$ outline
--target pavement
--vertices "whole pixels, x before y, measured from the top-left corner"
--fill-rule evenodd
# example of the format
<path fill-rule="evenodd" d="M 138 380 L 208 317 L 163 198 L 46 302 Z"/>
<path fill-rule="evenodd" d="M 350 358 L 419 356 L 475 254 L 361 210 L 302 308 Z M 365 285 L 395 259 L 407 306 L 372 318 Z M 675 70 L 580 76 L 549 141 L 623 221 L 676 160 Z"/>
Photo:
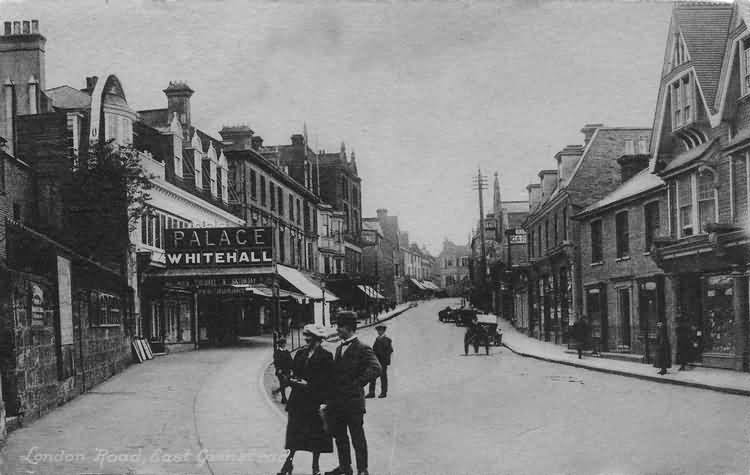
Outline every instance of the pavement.
<path fill-rule="evenodd" d="M 387 332 L 394 342 L 393 364 L 389 369 L 390 389 L 387 399 L 368 399 L 365 426 L 370 452 L 371 475 L 546 474 L 746 474 L 750 463 L 750 413 L 746 397 L 635 379 L 522 357 L 503 347 L 492 347 L 490 355 L 463 356 L 463 328 L 438 322 L 437 311 L 448 303 L 444 300 L 425 302 L 389 322 Z M 267 475 L 277 473 L 284 457 L 285 415 L 266 392 L 275 381 L 264 380 L 272 352 L 269 338 L 257 338 L 237 347 L 210 349 L 165 356 L 131 367 L 78 398 L 13 433 L 0 453 L 0 475 L 51 474 Z M 295 460 L 295 475 L 310 474 L 310 456 L 302 452 Z M 323 454 L 320 468 L 328 471 L 337 464 L 335 454 Z M 373 329 L 363 328 L 359 337 L 369 344 L 376 334 Z"/>
<path fill-rule="evenodd" d="M 662 383 L 693 387 L 746 396 L 750 396 L 750 374 L 736 371 L 692 366 L 683 371 L 678 371 L 675 365 L 664 375 L 656 375 L 658 369 L 649 364 L 633 361 L 627 361 L 603 357 L 595 357 L 585 353 L 582 359 L 578 359 L 577 353 L 568 351 L 566 346 L 542 341 L 532 338 L 517 330 L 507 320 L 499 319 L 498 326 L 503 330 L 503 345 L 520 356 L 531 357 L 545 361 L 630 377 L 639 378 Z"/>

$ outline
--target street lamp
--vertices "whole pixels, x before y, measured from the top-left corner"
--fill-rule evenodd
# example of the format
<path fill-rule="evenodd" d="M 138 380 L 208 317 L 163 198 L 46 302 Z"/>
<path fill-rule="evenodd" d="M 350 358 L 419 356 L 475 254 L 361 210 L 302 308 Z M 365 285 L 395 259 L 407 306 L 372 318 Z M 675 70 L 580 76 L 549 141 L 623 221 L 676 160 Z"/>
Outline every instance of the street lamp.
<path fill-rule="evenodd" d="M 324 326 L 326 325 L 325 320 L 326 322 L 325 315 L 325 306 L 326 302 L 325 298 L 326 286 L 325 281 L 321 281 L 322 299 L 322 325 Z"/>

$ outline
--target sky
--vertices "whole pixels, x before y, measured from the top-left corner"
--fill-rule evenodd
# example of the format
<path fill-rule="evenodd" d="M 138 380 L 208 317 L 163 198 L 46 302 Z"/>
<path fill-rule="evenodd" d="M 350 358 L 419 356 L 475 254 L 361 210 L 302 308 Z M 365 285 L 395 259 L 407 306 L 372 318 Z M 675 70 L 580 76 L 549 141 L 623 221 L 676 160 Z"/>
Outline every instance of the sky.
<path fill-rule="evenodd" d="M 348 151 L 354 150 L 363 186 L 363 217 L 374 216 L 377 208 L 386 208 L 415 241 L 437 255 L 445 238 L 464 244 L 479 218 L 477 192 L 472 190 L 472 177 L 480 167 L 491 183 L 498 172 L 503 200 L 527 200 L 526 184 L 539 182 L 538 170 L 556 168 L 554 154 L 568 144 L 582 143 L 581 127 L 588 123 L 651 127 L 672 4 L 658 1 L 377 1 L 115 0 L 0 0 L 0 20 L 40 19 L 40 30 L 46 37 L 47 89 L 63 84 L 84 88 L 86 76 L 115 74 L 121 79 L 129 103 L 138 110 L 167 106 L 163 90 L 171 80 L 185 80 L 195 91 L 191 102 L 193 123 L 217 137 L 222 125 L 247 124 L 269 145 L 286 144 L 307 125 L 310 145 L 315 149 L 338 150 L 343 140 Z M 485 204 L 491 203 L 491 188 L 485 195 Z"/>

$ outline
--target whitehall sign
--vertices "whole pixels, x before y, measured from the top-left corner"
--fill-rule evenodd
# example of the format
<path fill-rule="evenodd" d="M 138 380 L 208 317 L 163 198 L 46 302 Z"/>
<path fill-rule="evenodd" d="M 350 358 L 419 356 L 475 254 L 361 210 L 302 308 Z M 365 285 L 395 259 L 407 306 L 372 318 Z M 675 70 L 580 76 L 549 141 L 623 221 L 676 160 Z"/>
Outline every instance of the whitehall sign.
<path fill-rule="evenodd" d="M 272 227 L 239 227 L 237 228 L 199 228 L 169 229 L 165 230 L 165 251 L 167 268 L 184 267 L 237 267 L 270 266 L 273 262 L 273 248 Z"/>

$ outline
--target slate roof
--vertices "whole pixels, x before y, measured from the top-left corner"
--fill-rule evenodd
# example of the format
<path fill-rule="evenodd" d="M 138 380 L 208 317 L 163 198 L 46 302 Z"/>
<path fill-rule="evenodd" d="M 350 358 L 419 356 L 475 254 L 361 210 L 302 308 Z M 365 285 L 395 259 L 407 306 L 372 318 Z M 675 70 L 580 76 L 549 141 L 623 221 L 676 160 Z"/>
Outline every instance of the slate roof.
<path fill-rule="evenodd" d="M 63 85 L 54 88 L 45 90 L 45 94 L 52 102 L 53 107 L 61 109 L 89 109 L 91 102 L 91 96 L 87 93 L 67 85 Z"/>
<path fill-rule="evenodd" d="M 617 188 L 611 193 L 583 210 L 579 215 L 589 214 L 619 202 L 638 195 L 642 193 L 656 189 L 664 185 L 664 181 L 658 176 L 652 173 L 647 167 Z"/>
<path fill-rule="evenodd" d="M 658 171 L 662 175 L 689 164 L 694 161 L 701 158 L 711 147 L 718 139 L 715 138 L 682 153 L 669 162 L 664 169 Z"/>
<path fill-rule="evenodd" d="M 686 46 L 708 106 L 713 112 L 717 111 L 715 103 L 723 59 L 734 9 L 734 5 L 730 3 L 690 2 L 675 2 L 674 15 Z M 667 47 L 671 48 L 671 41 Z"/>

